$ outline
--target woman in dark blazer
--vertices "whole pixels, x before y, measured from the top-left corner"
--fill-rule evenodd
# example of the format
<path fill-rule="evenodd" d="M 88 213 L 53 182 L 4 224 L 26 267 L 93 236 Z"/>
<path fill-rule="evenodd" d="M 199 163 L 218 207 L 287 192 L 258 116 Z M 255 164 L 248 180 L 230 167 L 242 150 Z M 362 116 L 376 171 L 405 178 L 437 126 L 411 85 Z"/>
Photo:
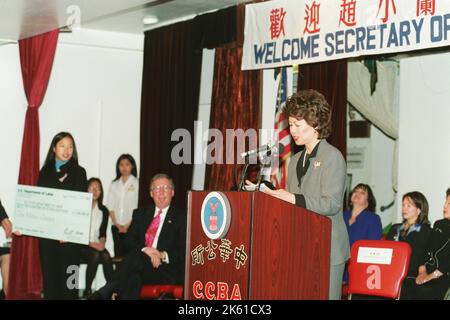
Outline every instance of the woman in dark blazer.
<path fill-rule="evenodd" d="M 418 272 L 419 274 L 416 279 L 417 289 L 417 298 L 421 300 L 442 300 L 450 286 L 450 187 L 446 193 L 446 198 L 443 210 L 444 218 L 435 222 L 431 236 L 427 252 L 427 258 L 419 268 Z"/>
<path fill-rule="evenodd" d="M 403 222 L 399 224 L 394 224 L 391 228 L 387 236 L 387 240 L 400 241 L 407 242 L 411 248 L 411 254 L 408 273 L 402 285 L 400 299 L 403 300 L 409 300 L 416 299 L 416 278 L 418 275 L 418 270 L 427 253 L 428 242 L 430 238 L 431 232 L 430 223 L 428 219 L 428 214 L 429 206 L 426 197 L 421 193 L 417 191 L 413 191 L 405 194 L 402 199 L 402 210 Z"/>
<path fill-rule="evenodd" d="M 86 288 L 84 292 L 84 296 L 87 297 L 91 294 L 91 286 L 97 272 L 99 263 L 103 265 L 103 271 L 106 281 L 111 281 L 113 274 L 113 270 L 112 261 L 109 252 L 105 247 L 106 239 L 106 232 L 109 219 L 109 211 L 103 204 L 103 187 L 99 178 L 90 178 L 88 181 L 88 192 L 92 193 L 93 198 L 92 201 L 91 226 L 90 233 L 89 245 L 82 248 L 82 257 L 87 261 L 86 280 Z"/>
<path fill-rule="evenodd" d="M 78 299 L 78 290 L 77 286 L 72 287 L 68 281 L 68 277 L 74 276 L 70 272 L 69 266 L 79 266 L 80 256 L 80 246 L 77 244 L 48 239 L 40 238 L 39 242 L 40 246 L 40 255 L 43 279 L 43 287 L 44 299 Z M 66 132 L 61 132 L 56 135 L 52 141 L 43 167 L 40 172 L 38 182 L 38 186 L 43 187 L 83 192 L 87 192 L 87 184 L 86 171 L 78 163 L 78 156 L 75 142 L 71 134 Z"/>

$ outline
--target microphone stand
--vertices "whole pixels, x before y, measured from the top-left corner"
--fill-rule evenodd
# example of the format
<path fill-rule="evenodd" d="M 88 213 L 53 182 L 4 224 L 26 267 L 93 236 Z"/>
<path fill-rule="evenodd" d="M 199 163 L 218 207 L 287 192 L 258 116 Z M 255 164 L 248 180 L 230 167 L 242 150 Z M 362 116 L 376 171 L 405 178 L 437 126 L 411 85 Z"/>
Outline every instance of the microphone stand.
<path fill-rule="evenodd" d="M 250 164 L 249 163 L 249 155 L 246 155 L 244 159 L 245 159 L 245 163 L 244 168 L 241 175 L 240 182 L 238 187 L 238 191 L 244 190 L 243 189 L 245 178 L 247 174 L 248 168 Z"/>
<path fill-rule="evenodd" d="M 260 169 L 257 176 L 257 180 L 255 190 L 256 191 L 260 190 L 260 186 L 262 182 L 263 174 L 264 170 L 271 162 L 272 150 L 268 149 L 264 155 L 259 157 L 258 156 Z M 247 175 L 248 168 L 250 164 L 249 161 L 250 156 L 248 154 L 244 157 L 245 161 L 245 165 L 241 175 L 240 182 L 238 187 L 238 191 L 244 190 L 243 189 L 246 175 Z"/>
<path fill-rule="evenodd" d="M 265 168 L 270 162 L 271 164 L 271 157 L 272 153 L 271 150 L 268 150 L 267 155 L 266 153 L 263 157 L 259 159 L 260 165 L 260 169 L 258 173 L 257 178 L 256 186 L 255 190 L 259 191 L 260 190 L 260 186 L 262 182 L 263 174 L 262 174 Z M 269 162 L 267 162 L 267 159 L 269 159 Z M 264 162 L 263 160 L 264 158 Z"/>

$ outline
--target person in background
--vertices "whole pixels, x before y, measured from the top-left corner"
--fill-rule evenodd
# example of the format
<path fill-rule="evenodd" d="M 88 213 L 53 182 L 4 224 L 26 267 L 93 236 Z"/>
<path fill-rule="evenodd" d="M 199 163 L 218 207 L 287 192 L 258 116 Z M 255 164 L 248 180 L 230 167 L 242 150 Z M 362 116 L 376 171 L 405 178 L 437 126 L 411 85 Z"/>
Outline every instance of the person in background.
<path fill-rule="evenodd" d="M 92 294 L 91 287 L 96 274 L 99 264 L 103 264 L 103 270 L 106 281 L 110 281 L 112 279 L 113 269 L 111 258 L 109 252 L 105 249 L 106 237 L 106 233 L 109 217 L 108 209 L 103 204 L 103 187 L 99 178 L 90 178 L 88 181 L 88 192 L 92 193 L 92 205 L 91 224 L 89 245 L 83 248 L 82 249 L 82 255 L 87 262 L 86 279 L 86 289 L 84 292 L 84 296 L 86 297 Z"/>
<path fill-rule="evenodd" d="M 85 169 L 78 164 L 78 155 L 77 150 L 73 136 L 67 132 L 59 132 L 53 139 L 49 148 L 45 162 L 39 174 L 38 182 L 38 186 L 42 187 L 75 191 L 83 192 L 87 192 L 87 179 Z M 39 243 L 43 282 L 43 289 L 44 299 L 78 299 L 78 288 L 74 287 L 68 286 L 68 277 L 74 275 L 69 272 L 69 266 L 79 266 L 80 258 L 80 245 L 73 243 L 48 239 L 40 238 Z"/>
<path fill-rule="evenodd" d="M 343 214 L 349 237 L 350 248 L 356 240 L 380 240 L 382 236 L 382 225 L 380 217 L 375 213 L 376 207 L 376 200 L 370 186 L 366 184 L 360 183 L 354 187 L 350 195 L 350 210 L 346 210 Z M 344 272 L 344 283 L 348 283 L 348 273 Z"/>
<path fill-rule="evenodd" d="M 417 289 L 417 299 L 422 300 L 442 300 L 447 292 L 450 288 L 450 187 L 446 192 L 446 198 L 443 210 L 443 219 L 439 220 L 434 223 L 433 230 L 427 252 L 427 259 L 419 266 L 418 275 L 416 279 Z"/>
<path fill-rule="evenodd" d="M 416 299 L 416 290 L 417 286 L 416 281 L 418 274 L 419 267 L 424 260 L 427 253 L 428 242 L 430 238 L 431 232 L 430 224 L 428 217 L 429 206 L 426 197 L 421 193 L 417 191 L 413 191 L 405 194 L 402 199 L 402 210 L 403 222 L 392 226 L 387 236 L 387 240 L 400 241 L 407 242 L 411 248 L 411 253 L 408 273 L 402 284 L 400 300 L 412 300 Z"/>
<path fill-rule="evenodd" d="M 0 247 L 0 261 L 1 275 L 3 283 L 3 291 L 0 295 L 0 299 L 4 299 L 7 294 L 8 290 L 9 265 L 10 259 L 10 247 Z M 12 224 L 8 217 L 6 212 L 0 201 L 0 219 L 1 225 L 5 232 L 6 238 L 10 238 L 12 233 Z"/>
<path fill-rule="evenodd" d="M 137 176 L 137 167 L 134 158 L 129 154 L 122 154 L 118 159 L 116 163 L 116 177 L 110 185 L 108 195 L 107 207 L 109 208 L 112 221 L 112 232 L 114 244 L 114 251 L 115 257 L 121 257 L 125 256 L 127 252 L 125 247 L 126 235 L 130 226 L 133 212 L 138 207 L 139 183 Z"/>
<path fill-rule="evenodd" d="M 289 164 L 287 182 L 287 190 L 282 189 L 274 190 L 268 188 L 264 189 L 265 193 L 303 208 L 313 211 L 330 218 L 332 226 L 331 239 L 329 300 L 337 300 L 341 298 L 342 282 L 345 264 L 350 255 L 348 235 L 343 218 L 343 208 L 346 174 L 346 163 L 340 151 L 325 140 L 331 133 L 331 108 L 323 95 L 314 90 L 304 90 L 294 94 L 287 99 L 284 114 L 289 123 L 290 133 L 296 145 L 306 146 L 304 150 L 294 155 Z M 247 185 L 251 185 L 251 181 L 247 181 Z"/>
<path fill-rule="evenodd" d="M 145 284 L 166 284 L 179 285 L 184 283 L 186 247 L 186 213 L 171 204 L 175 193 L 175 188 L 172 178 L 165 174 L 157 174 L 151 179 L 149 193 L 154 203 L 147 207 L 136 209 L 133 214 L 132 222 L 126 244 L 129 248 L 129 252 L 118 267 L 114 280 L 108 283 L 98 291 L 92 295 L 91 299 L 111 299 L 114 293 L 118 294 L 118 300 L 132 300 L 139 299 L 141 287 Z"/>

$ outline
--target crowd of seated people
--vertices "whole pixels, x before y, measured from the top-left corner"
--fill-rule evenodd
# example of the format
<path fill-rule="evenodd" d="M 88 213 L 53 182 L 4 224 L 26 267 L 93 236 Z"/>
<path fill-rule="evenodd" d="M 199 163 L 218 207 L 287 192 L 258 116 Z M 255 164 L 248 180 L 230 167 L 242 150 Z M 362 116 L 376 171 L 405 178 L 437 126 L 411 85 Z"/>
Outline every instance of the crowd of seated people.
<path fill-rule="evenodd" d="M 446 197 L 443 210 L 443 218 L 435 222 L 432 229 L 428 218 L 429 206 L 427 199 L 421 192 L 414 191 L 404 194 L 402 198 L 402 222 L 392 226 L 386 236 L 386 240 L 407 242 L 411 248 L 411 253 L 407 276 L 402 283 L 400 300 L 442 300 L 450 288 L 450 187 L 446 193 Z M 382 227 L 380 217 L 375 213 L 376 203 L 373 193 L 369 186 L 364 184 L 359 184 L 353 189 L 350 199 L 350 210 L 344 212 L 344 218 L 349 234 L 350 245 L 359 240 L 381 240 Z M 343 280 L 344 284 L 348 282 L 348 276 L 346 273 Z"/>
<path fill-rule="evenodd" d="M 146 284 L 174 284 L 183 285 L 184 273 L 186 230 L 186 215 L 171 205 L 175 187 L 171 178 L 163 173 L 153 177 L 150 183 L 149 194 L 155 204 L 134 210 L 133 217 L 121 244 L 127 253 L 114 272 L 112 265 L 111 257 L 105 246 L 107 225 L 110 214 L 103 202 L 103 189 L 101 181 L 97 178 L 88 179 L 88 191 L 93 194 L 90 243 L 81 249 L 81 255 L 87 264 L 85 296 L 89 299 L 138 299 L 141 288 Z M 414 191 L 404 194 L 402 198 L 402 222 L 392 225 L 386 237 L 387 240 L 407 242 L 411 248 L 411 254 L 407 275 L 402 284 L 400 299 L 425 299 L 442 300 L 450 289 L 450 187 L 446 192 L 446 196 L 443 209 L 443 218 L 435 222 L 432 229 L 428 216 L 429 212 L 428 199 L 420 192 Z M 380 217 L 376 213 L 376 199 L 369 185 L 360 183 L 353 188 L 350 197 L 349 209 L 343 213 L 349 236 L 350 245 L 359 240 L 380 240 L 382 236 L 382 226 Z M 103 264 L 106 285 L 98 291 L 91 293 L 91 286 L 99 264 Z M 0 204 L 2 225 L 9 237 L 12 230 L 11 223 Z M 348 281 L 348 275 L 344 274 L 344 283 Z M 7 290 L 7 281 L 4 281 L 4 289 Z"/>

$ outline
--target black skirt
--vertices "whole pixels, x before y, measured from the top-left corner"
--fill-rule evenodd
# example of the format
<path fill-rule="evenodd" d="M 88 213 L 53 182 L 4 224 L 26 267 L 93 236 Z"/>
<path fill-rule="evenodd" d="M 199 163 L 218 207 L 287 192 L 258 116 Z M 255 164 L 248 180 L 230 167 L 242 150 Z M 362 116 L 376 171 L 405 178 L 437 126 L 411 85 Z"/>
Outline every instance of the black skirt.
<path fill-rule="evenodd" d="M 8 247 L 0 247 L 0 256 L 10 254 L 10 248 Z"/>

